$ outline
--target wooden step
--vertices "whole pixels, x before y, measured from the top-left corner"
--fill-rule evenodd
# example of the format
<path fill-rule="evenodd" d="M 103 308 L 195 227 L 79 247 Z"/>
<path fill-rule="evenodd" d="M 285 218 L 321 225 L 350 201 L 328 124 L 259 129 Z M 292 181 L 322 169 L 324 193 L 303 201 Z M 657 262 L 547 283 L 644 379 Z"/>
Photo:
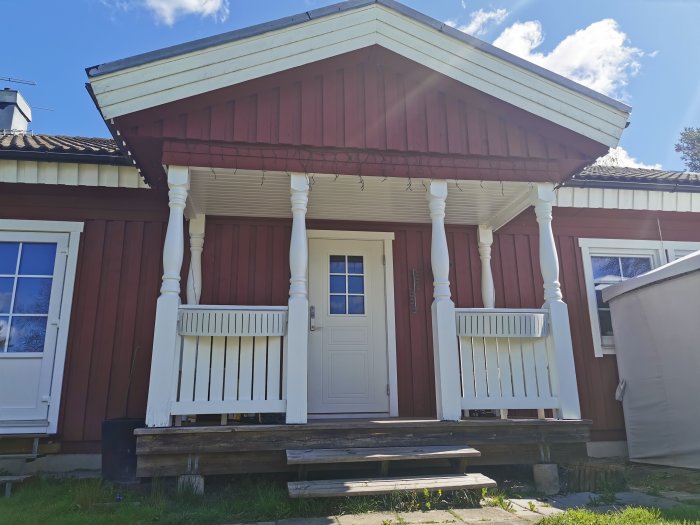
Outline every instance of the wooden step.
<path fill-rule="evenodd" d="M 455 476 L 430 476 L 395 478 L 384 478 L 357 480 L 353 479 L 335 480 L 301 481 L 287 483 L 290 497 L 294 498 L 313 497 L 337 497 L 360 496 L 386 494 L 396 491 L 426 490 L 433 492 L 439 490 L 475 489 L 496 487 L 496 482 L 481 474 L 464 474 Z"/>
<path fill-rule="evenodd" d="M 469 447 L 439 446 L 426 446 L 422 447 L 390 447 L 368 448 L 318 449 L 308 449 L 286 450 L 288 465 L 304 465 L 333 463 L 378 462 L 405 460 L 417 460 L 451 458 L 463 458 L 478 457 L 482 454 L 476 449 Z"/>

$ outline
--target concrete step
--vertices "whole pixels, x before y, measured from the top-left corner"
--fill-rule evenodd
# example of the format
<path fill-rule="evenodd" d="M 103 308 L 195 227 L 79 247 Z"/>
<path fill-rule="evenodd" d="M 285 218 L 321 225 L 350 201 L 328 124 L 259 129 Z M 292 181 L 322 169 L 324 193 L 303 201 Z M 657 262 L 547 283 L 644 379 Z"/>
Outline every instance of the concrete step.
<path fill-rule="evenodd" d="M 353 479 L 333 480 L 301 481 L 287 483 L 290 497 L 294 498 L 315 497 L 341 497 L 374 495 L 385 494 L 397 491 L 427 490 L 433 492 L 439 490 L 450 490 L 475 489 L 496 487 L 496 482 L 481 474 L 464 474 L 453 476 L 428 476 L 397 478 L 381 478 L 357 480 Z"/>

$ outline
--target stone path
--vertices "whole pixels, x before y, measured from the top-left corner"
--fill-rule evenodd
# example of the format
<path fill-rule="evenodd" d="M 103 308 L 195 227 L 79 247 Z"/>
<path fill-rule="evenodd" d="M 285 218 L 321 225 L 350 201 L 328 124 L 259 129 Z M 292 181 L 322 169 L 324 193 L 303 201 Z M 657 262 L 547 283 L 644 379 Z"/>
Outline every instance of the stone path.
<path fill-rule="evenodd" d="M 528 525 L 539 522 L 543 517 L 561 513 L 570 508 L 585 507 L 595 512 L 604 512 L 626 506 L 640 506 L 666 508 L 679 504 L 680 497 L 672 498 L 648 495 L 640 491 L 617 492 L 615 502 L 610 504 L 601 504 L 599 495 L 588 492 L 573 493 L 540 499 L 514 498 L 508 500 L 511 505 L 510 511 L 497 507 L 486 506 L 476 509 L 459 509 L 404 513 L 376 513 L 314 518 L 296 518 L 279 520 L 275 522 L 263 522 L 248 525 L 406 525 L 429 524 L 485 524 Z M 674 493 L 675 496 L 686 493 Z M 592 506 L 592 502 L 599 504 Z"/>

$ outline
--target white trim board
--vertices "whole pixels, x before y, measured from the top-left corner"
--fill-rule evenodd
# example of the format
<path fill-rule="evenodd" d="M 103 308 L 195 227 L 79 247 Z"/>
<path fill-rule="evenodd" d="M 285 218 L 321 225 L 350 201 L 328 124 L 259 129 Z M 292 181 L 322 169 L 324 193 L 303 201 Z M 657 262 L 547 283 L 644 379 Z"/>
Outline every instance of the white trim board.
<path fill-rule="evenodd" d="M 652 257 L 653 269 L 685 255 L 689 252 L 700 249 L 700 243 L 693 242 L 649 240 L 609 239 L 599 238 L 579 238 L 579 246 L 581 250 L 587 301 L 594 347 L 594 356 L 615 355 L 614 345 L 604 345 L 601 335 L 597 309 L 597 304 L 595 292 L 591 256 L 643 256 Z"/>
<path fill-rule="evenodd" d="M 0 159 L 0 183 L 50 184 L 55 185 L 106 187 L 149 189 L 150 187 L 146 184 L 136 168 L 132 166 L 119 166 L 103 164 L 86 164 L 80 163 L 50 162 L 26 160 Z"/>
<path fill-rule="evenodd" d="M 397 352 L 395 314 L 395 304 L 393 258 L 393 241 L 395 237 L 394 232 L 355 231 L 331 230 L 313 230 L 307 230 L 307 239 L 359 240 L 378 240 L 383 241 L 384 255 L 384 272 L 386 316 L 387 357 L 388 361 L 389 401 L 389 417 L 398 417 L 399 413 L 398 404 Z M 362 417 L 362 415 L 335 415 L 321 414 L 318 418 L 341 417 Z M 372 415 L 379 418 L 378 414 Z"/>
<path fill-rule="evenodd" d="M 616 146 L 627 122 L 628 112 L 537 73 L 518 63 L 518 59 L 506 60 L 397 11 L 379 4 L 372 4 L 363 7 L 342 11 L 298 24 L 161 59 L 92 77 L 90 83 L 104 118 L 109 119 L 223 88 L 374 45 L 378 45 L 472 87 L 610 147 Z"/>
<path fill-rule="evenodd" d="M 559 187 L 555 192 L 554 206 L 561 207 L 586 208 L 619 209 L 682 212 L 700 212 L 700 193 L 694 193 L 679 191 L 670 192 L 608 188 L 596 188 L 574 187 Z"/>

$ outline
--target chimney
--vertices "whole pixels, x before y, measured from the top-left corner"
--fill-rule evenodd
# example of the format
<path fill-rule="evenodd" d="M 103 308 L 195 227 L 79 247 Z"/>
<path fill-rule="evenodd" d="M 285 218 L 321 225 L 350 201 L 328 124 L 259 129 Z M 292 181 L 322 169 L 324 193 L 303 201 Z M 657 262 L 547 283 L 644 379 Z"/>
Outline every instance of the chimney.
<path fill-rule="evenodd" d="M 26 132 L 29 123 L 32 119 L 31 109 L 26 101 L 18 91 L 8 88 L 4 88 L 0 93 L 0 130 L 6 133 L 19 132 Z"/>

